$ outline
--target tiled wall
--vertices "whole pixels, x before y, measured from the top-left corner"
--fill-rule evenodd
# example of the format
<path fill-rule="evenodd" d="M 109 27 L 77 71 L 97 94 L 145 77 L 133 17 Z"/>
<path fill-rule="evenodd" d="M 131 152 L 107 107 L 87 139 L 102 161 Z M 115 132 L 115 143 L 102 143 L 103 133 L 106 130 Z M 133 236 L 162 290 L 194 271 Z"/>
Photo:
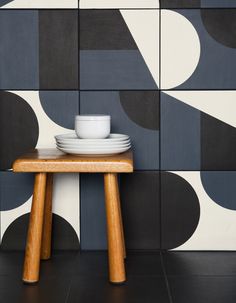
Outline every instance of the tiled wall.
<path fill-rule="evenodd" d="M 0 2 L 0 182 L 1 236 L 3 249 L 23 249 L 33 186 L 33 174 L 13 174 L 10 170 L 13 160 L 22 153 L 33 147 L 54 147 L 54 134 L 73 131 L 73 116 L 78 113 L 85 114 L 104 113 L 112 115 L 112 132 L 130 134 L 134 149 L 135 173 L 120 176 L 120 188 L 127 246 L 128 249 L 152 250 L 161 249 L 206 250 L 236 250 L 236 159 L 234 149 L 236 145 L 236 0 L 161 0 L 101 0 L 52 0 L 46 1 L 17 0 Z M 80 241 L 82 249 L 106 249 L 106 239 L 104 200 L 102 175 L 57 174 L 54 181 L 54 248 L 77 249 Z"/>

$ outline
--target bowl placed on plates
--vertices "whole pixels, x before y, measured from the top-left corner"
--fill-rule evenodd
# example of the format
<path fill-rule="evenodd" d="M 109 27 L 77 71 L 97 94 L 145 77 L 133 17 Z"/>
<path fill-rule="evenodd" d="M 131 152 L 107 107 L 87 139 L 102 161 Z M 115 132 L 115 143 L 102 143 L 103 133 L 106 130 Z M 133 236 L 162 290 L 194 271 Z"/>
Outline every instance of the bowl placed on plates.
<path fill-rule="evenodd" d="M 84 139 L 103 139 L 109 136 L 110 132 L 111 124 L 111 117 L 108 115 L 77 115 L 75 118 L 75 131 L 78 137 Z"/>

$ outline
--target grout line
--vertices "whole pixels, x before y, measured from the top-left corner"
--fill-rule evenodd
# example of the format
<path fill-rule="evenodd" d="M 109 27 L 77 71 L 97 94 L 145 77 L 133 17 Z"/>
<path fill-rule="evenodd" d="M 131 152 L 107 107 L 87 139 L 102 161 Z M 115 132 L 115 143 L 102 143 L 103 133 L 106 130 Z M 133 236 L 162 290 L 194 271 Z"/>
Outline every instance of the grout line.
<path fill-rule="evenodd" d="M 134 172 L 141 172 L 139 173 L 146 172 L 234 172 L 236 171 L 236 167 L 235 169 L 197 169 L 199 170 L 193 169 L 187 169 L 189 170 L 183 169 L 135 169 Z M 0 173 L 2 172 L 9 173 L 13 173 L 13 170 L 11 169 L 0 169 Z"/>
<path fill-rule="evenodd" d="M 178 92 L 187 91 L 193 92 L 198 91 L 236 91 L 236 86 L 235 88 L 221 89 L 222 88 L 216 89 L 218 88 L 212 89 L 201 89 L 197 88 L 191 89 L 175 89 L 177 88 L 171 89 L 147 89 L 143 88 L 139 89 L 135 88 L 131 89 L 124 88 L 110 89 L 96 89 L 98 88 L 90 89 L 83 89 L 75 88 L 71 89 L 61 88 L 52 88 L 48 89 L 40 88 L 0 88 L 0 91 L 67 91 L 96 92 L 105 91 L 103 92 L 109 91 L 107 92 L 113 91 L 117 92 L 122 91 L 135 91 L 133 92 L 140 91 L 157 91 L 161 93 L 172 91 Z"/>
<path fill-rule="evenodd" d="M 160 244 L 159 242 L 160 250 L 162 247 L 162 208 L 161 189 L 161 170 L 160 172 L 161 166 L 161 91 L 159 91 L 159 177 L 158 183 L 159 181 L 159 218 L 159 234 Z M 159 11 L 159 60 L 159 89 L 161 86 L 161 11 Z"/>
<path fill-rule="evenodd" d="M 161 264 L 164 275 L 165 282 L 168 294 L 169 300 L 170 303 L 173 303 L 174 302 L 172 296 L 170 287 L 166 271 L 163 258 L 162 253 L 162 251 L 160 251 Z"/>
<path fill-rule="evenodd" d="M 79 236 L 80 252 L 82 249 L 82 219 L 81 202 L 81 174 L 79 174 Z M 78 0 L 78 88 L 80 88 L 80 8 L 80 0 Z M 78 92 L 78 114 L 80 114 L 80 89 Z"/>
<path fill-rule="evenodd" d="M 69 287 L 68 285 L 68 289 L 65 300 L 65 303 L 67 303 L 69 298 L 70 292 L 71 290 L 73 277 L 71 277 Z"/>

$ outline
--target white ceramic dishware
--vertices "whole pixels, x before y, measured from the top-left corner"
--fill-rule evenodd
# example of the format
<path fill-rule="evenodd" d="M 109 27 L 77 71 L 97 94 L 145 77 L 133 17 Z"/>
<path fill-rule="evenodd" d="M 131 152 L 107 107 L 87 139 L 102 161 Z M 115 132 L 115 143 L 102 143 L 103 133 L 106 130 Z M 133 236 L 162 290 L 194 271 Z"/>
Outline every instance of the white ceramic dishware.
<path fill-rule="evenodd" d="M 105 139 L 81 139 L 76 136 L 76 134 L 72 133 L 67 134 L 57 135 L 55 136 L 56 142 L 63 143 L 73 143 L 86 144 L 86 145 L 90 143 L 95 144 L 99 143 L 99 144 L 103 143 L 114 142 L 121 142 L 128 141 L 130 140 L 128 135 L 118 134 L 111 134 Z"/>
<path fill-rule="evenodd" d="M 62 148 L 58 147 L 58 149 L 66 153 L 78 155 L 110 155 L 124 152 L 131 148 L 130 147 L 130 146 L 128 147 L 119 148 L 101 149 L 76 149 Z"/>
<path fill-rule="evenodd" d="M 77 115 L 75 118 L 75 131 L 78 137 L 84 139 L 103 139 L 109 136 L 110 132 L 111 124 L 111 117 L 108 115 Z"/>
<path fill-rule="evenodd" d="M 102 146 L 77 146 L 69 145 L 57 144 L 57 147 L 60 148 L 68 149 L 81 150 L 102 150 L 107 149 L 105 150 L 114 149 L 121 149 L 131 147 L 131 144 L 119 145 Z"/>
<path fill-rule="evenodd" d="M 81 139 L 76 136 L 76 134 L 70 133 L 68 134 L 59 135 L 55 136 L 56 141 L 56 145 L 58 149 L 66 153 L 78 155 L 111 155 L 124 152 L 131 148 L 131 142 L 129 136 L 121 134 L 111 134 L 105 139 Z"/>

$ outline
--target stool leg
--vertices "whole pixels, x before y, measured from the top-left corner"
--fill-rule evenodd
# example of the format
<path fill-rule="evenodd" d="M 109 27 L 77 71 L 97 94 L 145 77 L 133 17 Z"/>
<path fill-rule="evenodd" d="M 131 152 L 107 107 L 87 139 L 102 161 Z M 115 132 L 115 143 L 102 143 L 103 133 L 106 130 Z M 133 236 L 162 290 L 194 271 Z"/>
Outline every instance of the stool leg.
<path fill-rule="evenodd" d="M 28 231 L 27 241 L 25 255 L 23 274 L 23 281 L 27 283 L 36 283 L 39 279 L 40 255 L 41 247 L 42 231 L 43 223 L 44 205 L 45 197 L 46 177 L 46 173 L 37 173 L 35 176 L 35 180 L 33 198 L 30 216 Z"/>
<path fill-rule="evenodd" d="M 48 260 L 51 256 L 51 244 L 52 224 L 52 203 L 53 183 L 53 174 L 48 172 L 47 176 L 46 189 L 45 198 L 44 213 L 43 230 L 41 248 L 41 259 L 44 260 Z"/>
<path fill-rule="evenodd" d="M 116 182 L 117 184 L 118 199 L 119 215 L 121 229 L 122 237 L 122 241 L 123 255 L 125 259 L 126 257 L 126 250 L 125 241 L 124 232 L 123 223 L 122 216 L 121 205 L 119 191 L 118 182 Z"/>
<path fill-rule="evenodd" d="M 120 217 L 119 202 L 119 194 L 117 182 L 117 174 L 107 173 L 104 176 L 105 198 L 106 209 L 107 225 L 108 247 L 109 268 L 110 280 L 113 283 L 123 283 L 126 279 L 125 273 L 124 258 L 123 244 L 122 235 L 122 230 Z"/>

